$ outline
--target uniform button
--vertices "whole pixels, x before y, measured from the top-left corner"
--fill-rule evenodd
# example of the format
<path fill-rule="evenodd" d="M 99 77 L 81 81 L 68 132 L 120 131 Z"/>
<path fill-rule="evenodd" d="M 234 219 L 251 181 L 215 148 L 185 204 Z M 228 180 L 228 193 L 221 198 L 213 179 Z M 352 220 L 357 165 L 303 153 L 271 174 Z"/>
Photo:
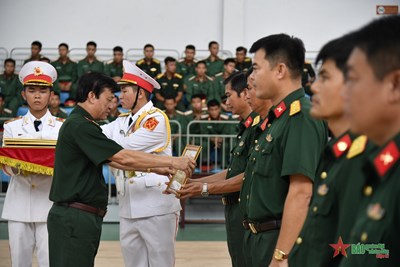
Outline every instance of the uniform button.
<path fill-rule="evenodd" d="M 366 196 L 370 196 L 372 194 L 373 190 L 372 186 L 368 186 L 364 187 L 364 195 Z"/>
<path fill-rule="evenodd" d="M 318 209 L 318 207 L 316 206 L 313 207 L 313 212 L 316 213 Z"/>
<path fill-rule="evenodd" d="M 245 196 L 248 198 L 246 199 L 249 199 L 249 195 Z"/>
<path fill-rule="evenodd" d="M 255 144 L 259 143 L 258 142 L 258 140 L 255 140 Z"/>
<path fill-rule="evenodd" d="M 300 245 L 302 242 L 302 238 L 300 237 L 299 236 L 296 240 L 296 244 Z"/>
<path fill-rule="evenodd" d="M 238 136 L 238 139 L 241 139 L 241 136 Z"/>
<path fill-rule="evenodd" d="M 361 235 L 361 240 L 362 242 L 366 242 L 368 237 L 368 234 L 365 232 L 364 231 Z"/>
<path fill-rule="evenodd" d="M 231 168 L 228 168 L 228 171 L 231 171 Z"/>
<path fill-rule="evenodd" d="M 254 156 L 252 160 L 255 161 L 256 159 Z"/>
<path fill-rule="evenodd" d="M 254 175 L 254 171 L 252 171 L 252 175 Z"/>
<path fill-rule="evenodd" d="M 245 176 L 244 175 L 243 180 L 245 180 Z"/>
<path fill-rule="evenodd" d="M 322 180 L 323 179 L 326 179 L 327 177 L 327 173 L 326 172 L 322 172 L 320 176 Z"/>
<path fill-rule="evenodd" d="M 267 126 L 268 127 L 272 126 L 271 125 L 270 122 Z"/>
<path fill-rule="evenodd" d="M 238 198 L 238 202 L 240 202 L 240 198 Z"/>

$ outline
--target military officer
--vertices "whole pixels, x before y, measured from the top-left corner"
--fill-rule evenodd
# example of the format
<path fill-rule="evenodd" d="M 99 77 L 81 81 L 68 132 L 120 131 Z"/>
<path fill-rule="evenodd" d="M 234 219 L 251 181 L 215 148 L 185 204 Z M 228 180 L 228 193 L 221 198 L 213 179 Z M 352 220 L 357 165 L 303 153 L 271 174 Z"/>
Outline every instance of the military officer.
<path fill-rule="evenodd" d="M 177 68 L 176 72 L 181 75 L 185 78 L 196 74 L 195 71 L 195 63 L 196 65 L 197 61 L 195 58 L 196 49 L 194 45 L 187 45 L 185 49 L 185 57 L 180 59 L 177 63 Z"/>
<path fill-rule="evenodd" d="M 341 267 L 380 266 L 397 266 L 400 261 L 400 246 L 398 239 L 400 232 L 398 225 L 400 218 L 400 179 L 400 87 L 400 37 L 397 33 L 400 29 L 400 17 L 395 15 L 381 18 L 372 22 L 355 32 L 355 46 L 347 62 L 345 97 L 345 113 L 349 118 L 351 131 L 360 134 L 364 134 L 378 147 L 368 155 L 362 172 L 357 174 L 365 178 L 366 197 L 356 212 L 350 201 L 344 208 L 353 210 L 355 220 L 348 240 L 343 240 L 344 243 L 352 244 L 351 251 L 347 250 L 347 258 L 342 258 Z M 365 248 L 369 243 L 381 246 L 375 253 L 369 249 L 361 250 L 360 246 Z"/>
<path fill-rule="evenodd" d="M 70 96 L 74 98 L 76 93 L 76 88 L 72 86 L 77 80 L 77 63 L 73 61 L 68 57 L 69 47 L 67 43 L 61 43 L 58 47 L 59 54 L 59 58 L 51 63 L 56 69 L 58 74 L 58 79 L 54 85 L 54 91 L 57 92 L 63 91 L 64 92 L 70 92 Z"/>
<path fill-rule="evenodd" d="M 144 47 L 143 51 L 144 55 L 144 58 L 137 61 L 136 64 L 137 66 L 153 78 L 154 78 L 159 74 L 161 73 L 161 68 L 160 61 L 154 58 L 153 59 L 154 53 L 154 46 L 151 44 L 146 44 Z"/>
<path fill-rule="evenodd" d="M 126 172 L 116 169 L 117 180 L 120 176 L 123 181 L 119 189 L 120 221 L 120 237 L 125 266 L 174 266 L 175 241 L 178 219 L 178 213 L 181 209 L 179 201 L 173 195 L 161 194 L 166 188 L 165 183 L 169 181 L 167 176 L 146 172 Z M 153 106 L 150 96 L 154 89 L 160 89 L 160 85 L 142 70 L 128 61 L 123 60 L 124 74 L 120 82 L 121 88 L 120 101 L 123 109 L 131 109 L 130 113 L 121 115 L 114 122 L 102 126 L 103 133 L 108 137 L 127 149 L 137 150 L 159 155 L 171 156 L 171 132 L 168 118 L 166 114 Z M 154 229 L 158 230 L 158 234 L 154 236 Z"/>
<path fill-rule="evenodd" d="M 100 240 L 102 222 L 105 214 L 108 200 L 107 190 L 102 172 L 102 164 L 107 163 L 112 167 L 130 171 L 134 170 L 142 172 L 155 172 L 163 174 L 173 173 L 170 168 L 184 170 L 189 176 L 195 166 L 195 162 L 187 157 L 175 158 L 124 149 L 114 141 L 107 138 L 95 120 L 105 119 L 109 113 L 114 97 L 113 91 L 119 88 L 113 79 L 104 74 L 93 72 L 82 76 L 78 83 L 77 97 L 78 104 L 64 123 L 60 131 L 55 157 L 54 177 L 50 193 L 50 200 L 54 202 L 48 216 L 49 246 L 50 266 L 93 266 Z M 146 75 L 137 80 L 139 85 L 146 86 Z M 154 119 L 145 124 L 147 128 L 157 127 Z M 148 185 L 154 187 L 154 181 L 149 178 Z M 125 132 L 129 129 L 120 129 Z"/>
<path fill-rule="evenodd" d="M 22 99 L 20 94 L 22 91 L 22 87 L 20 81 L 19 83 L 18 75 L 14 73 L 15 71 L 15 60 L 10 58 L 9 58 L 4 61 L 4 73 L 0 75 L 0 92 L 4 95 L 5 99 L 5 107 L 11 110 L 14 117 L 17 112 L 18 108 L 22 103 Z"/>
<path fill-rule="evenodd" d="M 358 137 L 349 132 L 350 122 L 344 114 L 342 93 L 344 89 L 344 72 L 347 59 L 353 47 L 352 40 L 353 36 L 349 35 L 331 41 L 322 48 L 316 59 L 316 65 L 322 63 L 318 78 L 312 85 L 313 97 L 310 113 L 314 118 L 326 120 L 329 128 L 333 136 L 323 151 L 313 186 L 313 196 L 305 223 L 289 256 L 289 266 L 337 266 L 343 254 L 333 257 L 334 250 L 328 245 L 336 243 L 340 236 L 344 240 L 348 240 L 354 214 L 354 210 L 344 209 L 347 200 L 349 205 L 356 207 L 360 205 L 364 183 L 363 177 L 357 174 L 361 171 L 365 158 L 367 146 L 367 139 L 364 135 Z"/>
<path fill-rule="evenodd" d="M 119 82 L 122 76 L 123 72 L 122 64 L 123 58 L 123 48 L 119 46 L 115 46 L 113 49 L 113 60 L 109 63 L 105 65 L 104 69 L 104 73 L 114 79 L 114 81 Z"/>
<path fill-rule="evenodd" d="M 210 53 L 209 57 L 203 60 L 206 64 L 207 71 L 207 75 L 213 78 L 216 74 L 223 71 L 223 59 L 219 58 L 218 54 L 219 52 L 219 46 L 218 42 L 214 41 L 210 41 L 208 47 Z"/>
<path fill-rule="evenodd" d="M 224 98 L 225 94 L 225 89 L 224 80 L 226 80 L 235 70 L 235 60 L 232 58 L 228 58 L 224 60 L 224 71 L 217 74 L 215 76 L 213 83 L 213 89 L 215 93 L 215 99 L 216 99 L 221 102 L 221 105 L 224 111 L 228 111 L 226 104 L 222 103 L 222 99 Z"/>
<path fill-rule="evenodd" d="M 312 191 L 312 183 L 321 151 L 327 140 L 327 132 L 323 122 L 316 121 L 310 118 L 309 113 L 310 101 L 305 98 L 304 91 L 301 87 L 301 70 L 304 60 L 304 46 L 300 39 L 283 34 L 278 34 L 265 37 L 259 40 L 252 45 L 250 52 L 254 53 L 252 80 L 258 97 L 265 99 L 271 99 L 273 106 L 264 120 L 256 129 L 254 147 L 249 155 L 249 161 L 245 171 L 244 180 L 240 195 L 240 205 L 246 219 L 245 226 L 244 248 L 246 256 L 246 264 L 250 266 L 276 266 L 287 263 L 287 257 L 300 231 L 306 215 Z"/>
<path fill-rule="evenodd" d="M 165 109 L 164 102 L 167 97 L 173 97 L 177 105 L 177 109 L 181 111 L 185 111 L 184 104 L 182 100 L 183 96 L 183 83 L 182 76 L 176 72 L 176 59 L 170 57 L 166 57 L 164 61 L 166 69 L 165 73 L 160 74 L 156 76 L 156 81 L 161 85 L 161 89 L 156 91 L 155 94 L 156 101 L 155 102 L 155 106 L 160 109 Z"/>
<path fill-rule="evenodd" d="M 48 245 L 48 235 L 46 222 L 48 212 L 52 204 L 49 200 L 48 197 L 52 180 L 51 176 L 42 175 L 31 173 L 25 173 L 16 168 L 6 167 L 5 171 L 12 176 L 7 192 L 3 209 L 2 218 L 8 221 L 9 238 L 11 255 L 11 259 L 13 266 L 31 266 L 33 257 L 32 252 L 36 250 L 39 266 L 49 266 Z M 19 74 L 19 78 L 24 88 L 22 94 L 29 107 L 28 113 L 24 116 L 13 119 L 4 124 L 4 138 L 56 139 L 63 120 L 52 116 L 48 109 L 48 103 L 52 93 L 52 86 L 57 77 L 57 73 L 53 66 L 47 63 L 36 61 L 31 61 L 23 66 Z"/>
<path fill-rule="evenodd" d="M 190 103 L 191 99 L 193 95 L 201 94 L 206 101 L 210 100 L 215 98 L 215 92 L 213 88 L 213 82 L 212 78 L 206 75 L 207 68 L 205 61 L 200 61 L 196 63 L 196 75 L 184 80 L 184 89 L 186 93 L 187 102 Z"/>
<path fill-rule="evenodd" d="M 93 41 L 89 41 L 86 46 L 86 48 L 87 56 L 83 59 L 78 62 L 77 69 L 77 75 L 79 79 L 83 74 L 91 72 L 104 72 L 104 64 L 96 58 L 95 54 L 97 49 L 97 44 Z"/>
<path fill-rule="evenodd" d="M 246 56 L 247 52 L 247 50 L 245 47 L 241 46 L 240 46 L 236 48 L 236 59 L 235 57 L 236 68 L 238 71 L 242 71 L 246 72 L 252 66 L 252 62 L 251 58 Z"/>

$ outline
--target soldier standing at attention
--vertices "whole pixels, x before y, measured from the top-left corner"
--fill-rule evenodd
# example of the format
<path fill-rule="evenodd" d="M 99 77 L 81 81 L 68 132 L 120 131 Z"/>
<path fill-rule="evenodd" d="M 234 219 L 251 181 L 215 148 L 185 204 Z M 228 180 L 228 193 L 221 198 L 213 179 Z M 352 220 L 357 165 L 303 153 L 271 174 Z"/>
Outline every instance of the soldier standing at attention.
<path fill-rule="evenodd" d="M 154 58 L 153 59 L 154 53 L 154 46 L 151 44 L 146 44 L 144 47 L 143 51 L 144 55 L 144 58 L 137 61 L 136 64 L 142 70 L 153 78 L 154 78 L 159 74 L 161 73 L 161 68 L 160 61 Z"/>
<path fill-rule="evenodd" d="M 244 249 L 246 257 L 246 266 L 277 266 L 287 264 L 287 258 L 304 222 L 312 192 L 312 184 L 321 152 L 327 140 L 327 132 L 323 122 L 313 120 L 309 115 L 310 103 L 301 87 L 301 73 L 304 60 L 305 48 L 300 39 L 283 34 L 278 34 L 265 37 L 252 44 L 250 52 L 255 53 L 253 61 L 253 72 L 251 76 L 257 97 L 272 100 L 273 106 L 265 119 L 258 126 L 255 133 L 254 148 L 249 155 L 249 160 L 245 171 L 244 180 L 240 195 L 240 205 L 244 214 L 246 231 L 244 237 Z"/>
<path fill-rule="evenodd" d="M 349 118 L 351 131 L 360 134 L 364 134 L 378 147 L 368 155 L 363 167 L 363 171 L 358 173 L 357 177 L 365 177 L 365 188 L 368 188 L 368 193 L 356 213 L 351 201 L 343 208 L 352 210 L 354 221 L 349 240 L 342 240 L 348 244 L 360 244 L 361 246 L 369 244 L 382 244 L 387 251 L 377 255 L 373 255 L 365 251 L 365 255 L 358 255 L 352 252 L 361 250 L 351 248 L 351 253 L 347 253 L 348 258 L 343 258 L 340 267 L 366 267 L 397 266 L 400 261 L 400 244 L 398 240 L 400 233 L 399 223 L 400 219 L 400 98 L 400 34 L 400 16 L 394 15 L 376 20 L 355 32 L 355 46 L 351 53 L 346 65 L 345 113 Z"/>
<path fill-rule="evenodd" d="M 44 267 L 49 266 L 47 216 L 52 204 L 48 197 L 53 177 L 46 175 L 26 172 L 14 167 L 6 166 L 4 171 L 12 177 L 7 192 L 3 209 L 2 218 L 8 221 L 9 238 L 11 255 L 12 266 L 32 266 L 33 251 L 36 251 L 39 266 Z M 24 87 L 22 95 L 27 102 L 29 107 L 28 113 L 24 116 L 18 117 L 9 121 L 4 124 L 4 138 L 52 139 L 56 141 L 63 120 L 52 116 L 48 109 L 49 100 L 52 94 L 52 88 L 53 84 L 57 78 L 57 73 L 54 67 L 47 63 L 36 61 L 31 61 L 23 66 L 19 74 L 19 78 Z"/>

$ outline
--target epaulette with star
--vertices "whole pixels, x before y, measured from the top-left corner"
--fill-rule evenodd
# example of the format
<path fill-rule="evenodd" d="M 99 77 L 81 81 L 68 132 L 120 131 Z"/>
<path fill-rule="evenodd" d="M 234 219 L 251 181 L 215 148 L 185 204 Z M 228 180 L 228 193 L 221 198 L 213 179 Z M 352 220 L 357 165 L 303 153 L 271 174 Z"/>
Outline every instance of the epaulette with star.
<path fill-rule="evenodd" d="M 365 150 L 368 138 L 364 135 L 362 135 L 358 137 L 353 141 L 351 146 L 348 152 L 346 157 L 349 159 L 353 158 L 358 155 L 362 154 Z"/>
<path fill-rule="evenodd" d="M 23 118 L 23 116 L 19 116 L 14 118 L 13 118 L 4 122 L 4 124 L 6 124 L 10 122 L 18 120 Z"/>
<path fill-rule="evenodd" d="M 174 77 L 179 78 L 177 79 L 182 79 L 183 77 L 183 76 L 177 73 L 174 73 Z"/>
<path fill-rule="evenodd" d="M 301 105 L 300 100 L 295 100 L 295 101 L 291 103 L 290 107 L 289 116 L 292 116 L 300 112 L 301 110 Z"/>
<path fill-rule="evenodd" d="M 254 119 L 252 124 L 252 128 L 253 127 L 259 124 L 260 120 L 260 115 L 257 115 Z"/>
<path fill-rule="evenodd" d="M 122 113 L 117 117 L 126 117 L 130 115 L 130 112 L 125 112 L 127 113 Z"/>

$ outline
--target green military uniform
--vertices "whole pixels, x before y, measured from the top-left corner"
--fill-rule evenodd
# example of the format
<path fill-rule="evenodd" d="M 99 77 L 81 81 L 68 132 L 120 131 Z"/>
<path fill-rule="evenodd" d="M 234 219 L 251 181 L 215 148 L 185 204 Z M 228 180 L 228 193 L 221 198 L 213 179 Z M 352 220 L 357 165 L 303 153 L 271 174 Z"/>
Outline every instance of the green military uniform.
<path fill-rule="evenodd" d="M 367 140 L 365 136 L 361 136 L 357 138 L 347 132 L 337 138 L 333 138 L 324 149 L 315 180 L 313 188 L 313 196 L 306 220 L 293 248 L 289 255 L 289 266 L 337 266 L 340 261 L 341 257 L 332 257 L 333 249 L 328 245 L 336 243 L 340 235 L 343 240 L 348 240 L 354 217 L 354 208 L 359 206 L 362 199 L 362 194 L 364 183 L 364 179 L 359 175 L 367 153 L 364 152 L 367 146 Z M 346 207 L 353 207 L 352 210 Z"/>
<path fill-rule="evenodd" d="M 209 57 L 204 60 L 206 63 L 207 71 L 207 75 L 211 77 L 214 77 L 217 73 L 225 71 L 224 70 L 224 62 L 222 59 L 218 58 L 217 58 L 213 61 L 211 61 L 211 57 Z"/>
<path fill-rule="evenodd" d="M 123 69 L 122 62 L 119 64 L 115 63 L 117 62 L 112 61 L 112 62 L 105 65 L 104 68 L 104 73 L 109 76 L 112 77 L 122 77 L 123 75 Z"/>
<path fill-rule="evenodd" d="M 301 174 L 313 180 L 321 152 L 327 141 L 327 130 L 323 122 L 314 120 L 309 116 L 310 102 L 305 96 L 304 90 L 301 88 L 288 95 L 278 105 L 271 108 L 267 117 L 256 129 L 254 146 L 251 150 L 240 195 L 240 206 L 246 220 L 250 222 L 250 226 L 257 230 L 257 234 L 247 228 L 244 239 L 244 248 L 247 266 L 266 266 L 271 261 L 279 233 L 280 222 L 282 218 L 284 206 L 289 187 L 290 175 Z M 260 230 L 258 225 L 268 223 L 274 225 L 267 230 Z"/>
<path fill-rule="evenodd" d="M 160 85 L 161 86 L 160 90 L 155 90 L 154 93 L 156 94 L 160 94 L 161 96 L 165 98 L 170 97 L 176 98 L 178 94 L 178 92 L 182 92 L 183 95 L 183 82 L 182 77 L 180 74 L 174 73 L 172 78 L 167 77 L 166 73 L 162 73 L 162 74 L 157 75 L 156 80 Z M 154 99 L 152 100 L 155 102 L 155 106 L 160 109 L 164 109 L 164 103 Z M 177 107 L 176 108 L 181 111 L 184 111 L 185 109 L 183 102 L 184 101 L 181 101 L 177 103 Z M 183 96 L 182 94 L 182 98 L 183 100 Z"/>
<path fill-rule="evenodd" d="M 222 102 L 221 100 L 224 98 L 225 94 L 225 85 L 223 84 L 224 80 L 230 75 L 226 76 L 225 77 L 224 72 L 219 72 L 221 73 L 216 74 L 213 83 L 213 89 L 215 93 L 215 97 L 214 98 L 220 102 Z"/>
<path fill-rule="evenodd" d="M 195 68 L 197 61 L 195 60 L 192 61 L 194 62 L 187 62 L 184 57 L 177 62 L 177 67 L 176 71 L 177 73 L 182 75 L 185 78 L 196 74 L 195 69 Z"/>
<path fill-rule="evenodd" d="M 12 110 L 8 109 L 9 108 L 0 107 L 0 118 L 2 118 L 2 120 L 0 120 L 0 131 L 3 131 L 4 127 L 3 129 L 4 122 L 8 120 L 9 119 L 3 119 L 6 118 L 14 117 L 12 113 Z"/>
<path fill-rule="evenodd" d="M 83 74 L 91 72 L 99 72 L 103 73 L 104 71 L 104 66 L 103 62 L 100 61 L 95 58 L 95 59 L 91 64 L 86 57 L 78 62 L 77 69 L 77 74 L 79 79 Z"/>
<path fill-rule="evenodd" d="M 136 62 L 136 65 L 145 72 L 153 78 L 154 78 L 159 74 L 161 73 L 161 68 L 160 61 L 156 59 L 153 58 L 149 65 L 148 63 L 147 63 L 144 58 Z"/>
<path fill-rule="evenodd" d="M 245 262 L 243 252 L 243 243 L 244 229 L 242 223 L 243 219 L 243 215 L 239 207 L 239 196 L 240 192 L 223 194 L 223 198 L 222 201 L 225 207 L 225 217 L 227 236 L 228 249 L 230 254 L 233 267 L 240 267 L 245 266 Z M 226 179 L 229 179 L 239 174 L 244 172 L 247 164 L 248 155 L 253 139 L 254 130 L 260 119 L 259 115 L 253 111 L 246 119 L 241 121 L 237 126 L 238 130 L 238 134 L 235 141 L 235 144 L 231 151 L 231 161 L 228 167 Z"/>
<path fill-rule="evenodd" d="M 94 266 L 94 260 L 99 244 L 103 219 L 98 215 L 79 209 L 66 206 L 67 203 L 76 202 L 83 203 L 94 208 L 105 210 L 108 202 L 107 187 L 102 172 L 102 165 L 107 162 L 109 158 L 120 151 L 122 147 L 106 137 L 88 112 L 78 105 L 63 124 L 60 130 L 55 155 L 55 161 L 54 176 L 49 198 L 55 203 L 49 212 L 47 224 L 49 235 L 49 248 L 50 266 Z"/>
<path fill-rule="evenodd" d="M 236 63 L 235 68 L 239 71 L 247 72 L 250 67 L 252 66 L 252 62 L 251 58 L 247 57 L 245 57 L 244 61 L 240 63 L 236 61 Z"/>
<path fill-rule="evenodd" d="M 186 136 L 187 119 L 184 113 L 178 110 L 176 110 L 174 114 L 167 114 L 169 119 L 170 120 L 171 133 L 173 141 L 172 143 L 173 155 L 176 156 L 180 156 L 184 148 L 186 143 L 186 139 L 185 134 Z M 179 150 L 179 147 L 179 139 L 181 142 L 181 146 Z M 171 122 L 172 119 L 173 120 L 177 122 L 177 123 L 173 122 Z M 176 124 L 179 123 L 180 127 L 180 131 L 179 126 Z"/>
<path fill-rule="evenodd" d="M 53 87 L 54 91 L 59 92 L 60 92 L 60 88 L 59 84 L 63 82 L 70 82 L 75 83 L 77 80 L 77 63 L 76 63 L 68 58 L 68 59 L 65 64 L 59 59 L 51 63 L 57 71 L 58 78 L 56 82 L 54 83 Z M 71 91 L 75 90 L 75 86 L 71 86 Z M 76 92 L 74 92 L 70 94 L 75 96 Z"/>
<path fill-rule="evenodd" d="M 205 96 L 207 101 L 214 99 L 216 97 L 215 92 L 213 86 L 213 79 L 208 76 L 204 76 L 206 77 L 202 80 L 199 79 L 195 76 L 191 76 L 191 77 L 184 81 L 184 83 L 186 87 L 186 98 L 188 103 L 192 102 L 191 101 L 191 97 L 196 94 L 200 94 Z"/>
<path fill-rule="evenodd" d="M 43 56 L 39 54 L 38 57 L 39 58 L 33 58 L 31 57 L 25 60 L 24 60 L 23 64 L 25 65 L 27 63 L 31 61 L 40 61 L 43 57 Z"/>
<path fill-rule="evenodd" d="M 339 267 L 367 267 L 398 266 L 400 262 L 400 244 L 398 239 L 400 235 L 400 230 L 399 226 L 400 218 L 400 159 L 400 132 L 393 139 L 383 146 L 376 149 L 369 154 L 365 162 L 361 176 L 366 177 L 364 193 L 366 196 L 363 201 L 363 204 L 358 207 L 354 206 L 349 202 L 345 209 L 352 210 L 355 217 L 355 221 L 348 240 L 343 240 L 343 243 L 359 245 L 347 249 L 347 258 L 343 258 Z M 384 248 L 390 251 L 386 258 L 377 259 L 377 255 L 369 254 L 366 246 L 361 249 L 361 246 L 368 244 L 383 244 Z M 384 254 L 381 249 L 375 248 L 379 254 Z M 365 252 L 365 255 L 357 255 L 356 252 Z"/>
<path fill-rule="evenodd" d="M 55 112 L 54 112 L 50 110 L 51 114 L 56 117 L 65 119 L 69 116 L 68 115 L 62 108 L 60 108 Z"/>
<path fill-rule="evenodd" d="M 306 83 L 309 83 L 310 79 L 310 78 L 314 79 L 316 75 L 311 63 L 307 62 L 305 62 L 303 67 L 302 78 L 302 85 L 304 88 L 306 93 L 311 96 L 312 94 L 311 87 Z"/>
<path fill-rule="evenodd" d="M 17 112 L 18 108 L 18 107 L 22 105 L 22 98 L 21 93 L 23 89 L 22 85 L 20 82 L 17 74 L 13 74 L 10 76 L 6 76 L 5 74 L 1 74 L 3 75 L 0 75 L 0 91 L 4 96 L 5 104 L 5 108 L 7 108 L 11 110 L 12 111 L 12 115 L 15 116 Z"/>

